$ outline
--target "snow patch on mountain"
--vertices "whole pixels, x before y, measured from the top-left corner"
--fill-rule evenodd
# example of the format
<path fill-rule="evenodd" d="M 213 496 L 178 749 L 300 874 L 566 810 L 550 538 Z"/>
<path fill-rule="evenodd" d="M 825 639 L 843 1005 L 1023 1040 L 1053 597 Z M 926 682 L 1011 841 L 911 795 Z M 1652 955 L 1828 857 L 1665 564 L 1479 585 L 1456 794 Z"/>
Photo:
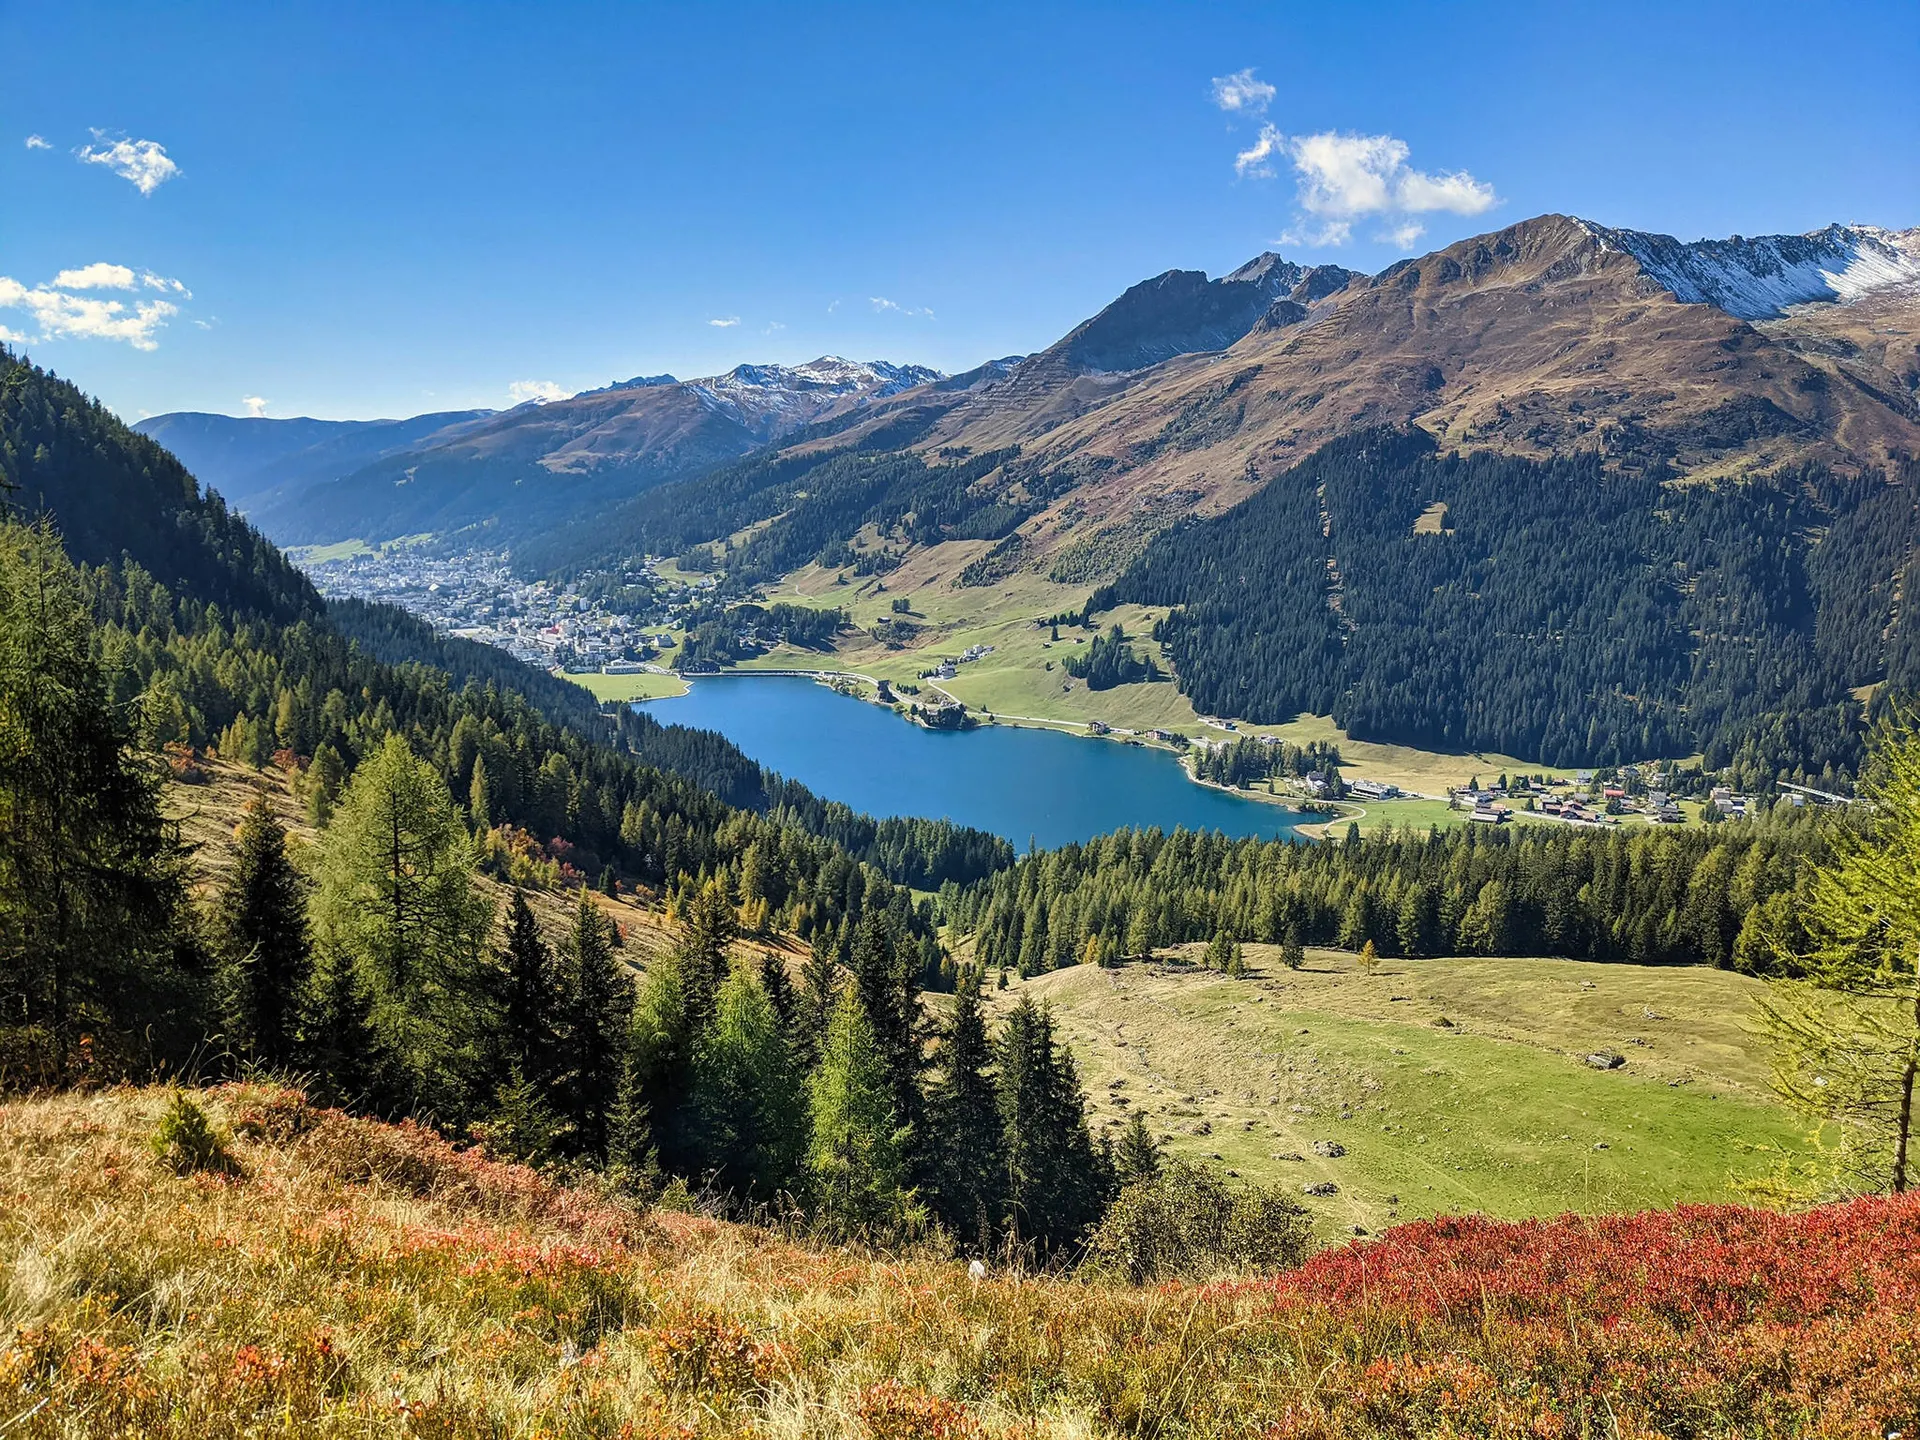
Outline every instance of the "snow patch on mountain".
<path fill-rule="evenodd" d="M 1684 303 L 1709 304 L 1746 321 L 1775 318 L 1790 306 L 1811 303 L 1844 303 L 1893 286 L 1920 288 L 1920 228 L 1897 231 L 1874 226 L 1836 224 L 1806 235 L 1749 237 L 1683 242 L 1669 236 L 1582 223 L 1603 247 L 1632 255 L 1651 278 Z"/>
<path fill-rule="evenodd" d="M 799 366 L 743 364 L 722 375 L 684 382 L 707 407 L 729 416 L 754 433 L 769 438 L 800 427 L 830 411 L 852 404 L 860 406 L 945 377 L 941 372 L 923 366 L 852 361 L 836 356 L 823 356 Z"/>

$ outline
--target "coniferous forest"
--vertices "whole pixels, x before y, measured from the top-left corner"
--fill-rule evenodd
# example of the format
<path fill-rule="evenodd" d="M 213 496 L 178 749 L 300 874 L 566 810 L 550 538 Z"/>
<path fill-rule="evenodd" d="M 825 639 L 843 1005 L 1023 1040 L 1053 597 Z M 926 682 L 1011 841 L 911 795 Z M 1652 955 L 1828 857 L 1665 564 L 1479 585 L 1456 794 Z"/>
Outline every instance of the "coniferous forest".
<path fill-rule="evenodd" d="M 1777 774 L 1831 777 L 1858 766 L 1862 733 L 1849 691 L 1878 682 L 1908 693 L 1920 682 L 1907 625 L 1896 622 L 1896 597 L 1913 572 L 1913 486 L 1811 471 L 1735 483 L 1669 483 L 1663 464 L 1606 469 L 1597 455 L 1538 461 L 1488 454 L 1442 455 L 1424 433 L 1378 430 L 1334 441 L 1222 516 L 1177 525 L 1092 599 L 1093 612 L 1125 600 L 1177 607 L 1160 629 L 1183 687 L 1200 711 L 1277 723 L 1303 712 L 1332 715 L 1351 736 L 1456 751 L 1488 749 L 1563 766 L 1704 753 L 1706 766 L 1769 782 Z"/>

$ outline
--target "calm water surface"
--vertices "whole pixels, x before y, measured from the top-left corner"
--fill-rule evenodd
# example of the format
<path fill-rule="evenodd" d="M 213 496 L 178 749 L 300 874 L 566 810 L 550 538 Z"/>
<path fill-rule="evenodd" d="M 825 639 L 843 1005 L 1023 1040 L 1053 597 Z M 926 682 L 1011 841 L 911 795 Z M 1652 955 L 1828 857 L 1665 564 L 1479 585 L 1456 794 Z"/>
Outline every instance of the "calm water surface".
<path fill-rule="evenodd" d="M 944 818 L 997 833 L 1023 848 L 1031 839 L 1044 848 L 1081 840 L 1125 826 L 1199 829 L 1266 838 L 1288 835 L 1306 817 L 1272 804 L 1243 798 L 1194 784 L 1170 752 L 999 724 L 965 732 L 928 732 L 877 706 L 842 696 L 808 679 L 784 677 L 708 676 L 697 678 L 686 696 L 646 702 L 646 712 L 662 722 L 715 730 L 727 736 L 750 757 L 820 794 L 875 816 L 910 815 Z"/>

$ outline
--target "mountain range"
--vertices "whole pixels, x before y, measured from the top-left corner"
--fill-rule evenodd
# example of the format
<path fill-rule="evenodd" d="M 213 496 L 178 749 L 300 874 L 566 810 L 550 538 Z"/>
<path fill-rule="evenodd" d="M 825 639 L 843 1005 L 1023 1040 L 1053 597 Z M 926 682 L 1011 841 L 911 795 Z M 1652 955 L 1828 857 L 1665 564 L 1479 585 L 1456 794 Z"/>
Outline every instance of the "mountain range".
<path fill-rule="evenodd" d="M 799 366 L 742 365 L 720 376 L 680 381 L 669 375 L 640 377 L 556 401 L 525 403 L 505 412 L 473 411 L 366 422 L 241 418 L 195 413 L 168 414 L 140 421 L 134 428 L 159 440 L 269 533 L 286 543 L 392 536 L 476 526 L 511 535 L 545 527 L 669 480 L 712 469 L 811 425 L 945 377 L 927 367 L 858 362 L 827 356 Z"/>
<path fill-rule="evenodd" d="M 1169 609 L 1164 637 L 1182 689 L 1204 709 L 1273 722 L 1303 710 L 1331 714 L 1354 736 L 1578 762 L 1693 751 L 1816 775 L 1858 755 L 1859 694 L 1920 689 L 1920 626 L 1910 640 L 1901 598 L 1919 586 L 1920 231 L 1837 225 L 1810 234 L 1691 242 L 1548 214 L 1365 275 L 1264 254 L 1220 279 L 1176 269 L 1135 285 L 1049 347 L 954 375 L 826 358 L 792 370 L 747 366 L 707 381 L 640 380 L 541 406 L 447 423 L 332 480 L 284 482 L 248 509 L 277 539 L 316 540 L 467 528 L 507 540 L 522 568 L 572 576 L 726 541 L 724 594 L 744 595 L 812 562 L 881 574 L 912 559 L 912 584 L 965 590 L 1033 574 L 1103 606 L 1129 600 Z"/>

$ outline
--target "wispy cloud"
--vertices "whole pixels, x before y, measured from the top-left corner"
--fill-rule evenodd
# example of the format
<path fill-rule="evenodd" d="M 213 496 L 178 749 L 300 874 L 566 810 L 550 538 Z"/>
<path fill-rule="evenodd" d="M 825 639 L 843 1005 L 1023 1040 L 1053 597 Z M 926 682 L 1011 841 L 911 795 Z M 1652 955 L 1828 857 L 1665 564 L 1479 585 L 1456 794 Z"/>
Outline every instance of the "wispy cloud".
<path fill-rule="evenodd" d="M 136 273 L 131 267 L 105 262 L 95 262 L 85 266 L 60 271 L 49 284 L 52 288 L 64 290 L 88 290 L 97 289 L 132 290 L 138 286 L 183 298 L 191 298 L 191 293 L 181 281 L 144 270 Z"/>
<path fill-rule="evenodd" d="M 871 307 L 875 313 L 895 313 L 905 316 L 931 319 L 935 318 L 931 310 L 924 307 L 907 307 L 885 297 L 874 296 L 869 298 Z"/>
<path fill-rule="evenodd" d="M 509 393 L 515 405 L 531 401 L 542 404 L 568 398 L 570 393 L 554 382 L 546 380 L 516 380 L 509 385 Z"/>
<path fill-rule="evenodd" d="M 162 184 L 178 175 L 180 169 L 159 143 L 148 139 L 132 140 L 122 138 L 110 140 L 106 133 L 96 129 L 93 133 L 98 145 L 80 147 L 75 153 L 83 163 L 103 165 L 135 186 L 144 195 L 150 195 Z"/>
<path fill-rule="evenodd" d="M 247 415 L 252 418 L 263 418 L 270 402 L 266 399 L 257 395 L 242 397 L 241 403 L 245 408 Z"/>
<path fill-rule="evenodd" d="M 771 335 L 787 328 L 784 323 L 777 321 L 769 321 L 765 327 L 762 333 L 767 335 Z"/>
<path fill-rule="evenodd" d="M 156 332 L 179 311 L 172 299 L 124 300 L 108 298 L 89 292 L 135 290 L 143 286 L 176 298 L 188 298 L 190 293 L 180 281 L 106 261 L 60 270 L 48 284 L 29 286 L 10 277 L 0 276 L 0 309 L 19 309 L 31 315 L 38 328 L 37 341 L 71 338 L 95 338 L 121 341 L 143 351 L 157 348 Z M 21 343 L 30 337 L 8 330 L 11 340 Z"/>
<path fill-rule="evenodd" d="M 710 318 L 706 323 L 710 326 L 717 328 L 730 328 L 740 325 L 740 317 L 736 316 Z"/>
<path fill-rule="evenodd" d="M 1251 67 L 1226 76 L 1214 77 L 1211 82 L 1212 102 L 1223 111 L 1231 113 L 1263 114 L 1277 93 L 1273 85 L 1257 79 Z"/>
<path fill-rule="evenodd" d="M 10 277 L 0 276 L 0 309 L 21 309 L 31 314 L 40 331 L 39 339 L 96 338 L 122 341 L 141 351 L 157 349 L 156 331 L 179 310 L 171 301 L 155 300 L 133 303 L 104 299 L 47 286 L 28 287 Z"/>
<path fill-rule="evenodd" d="M 1270 124 L 1264 125 L 1254 145 L 1236 156 L 1235 169 L 1243 177 L 1272 177 L 1278 160 L 1288 161 L 1295 176 L 1298 213 L 1283 241 L 1310 246 L 1337 246 L 1349 241 L 1355 220 L 1377 216 L 1386 223 L 1380 238 L 1407 250 L 1425 234 L 1425 227 L 1409 217 L 1438 211 L 1466 216 L 1483 213 L 1499 202 L 1494 187 L 1461 170 L 1432 174 L 1411 168 L 1409 145 L 1392 135 L 1363 135 L 1326 132 L 1304 136 L 1286 136 Z"/>
<path fill-rule="evenodd" d="M 52 150 L 52 145 L 37 133 L 26 136 L 25 147 L 29 150 Z"/>

